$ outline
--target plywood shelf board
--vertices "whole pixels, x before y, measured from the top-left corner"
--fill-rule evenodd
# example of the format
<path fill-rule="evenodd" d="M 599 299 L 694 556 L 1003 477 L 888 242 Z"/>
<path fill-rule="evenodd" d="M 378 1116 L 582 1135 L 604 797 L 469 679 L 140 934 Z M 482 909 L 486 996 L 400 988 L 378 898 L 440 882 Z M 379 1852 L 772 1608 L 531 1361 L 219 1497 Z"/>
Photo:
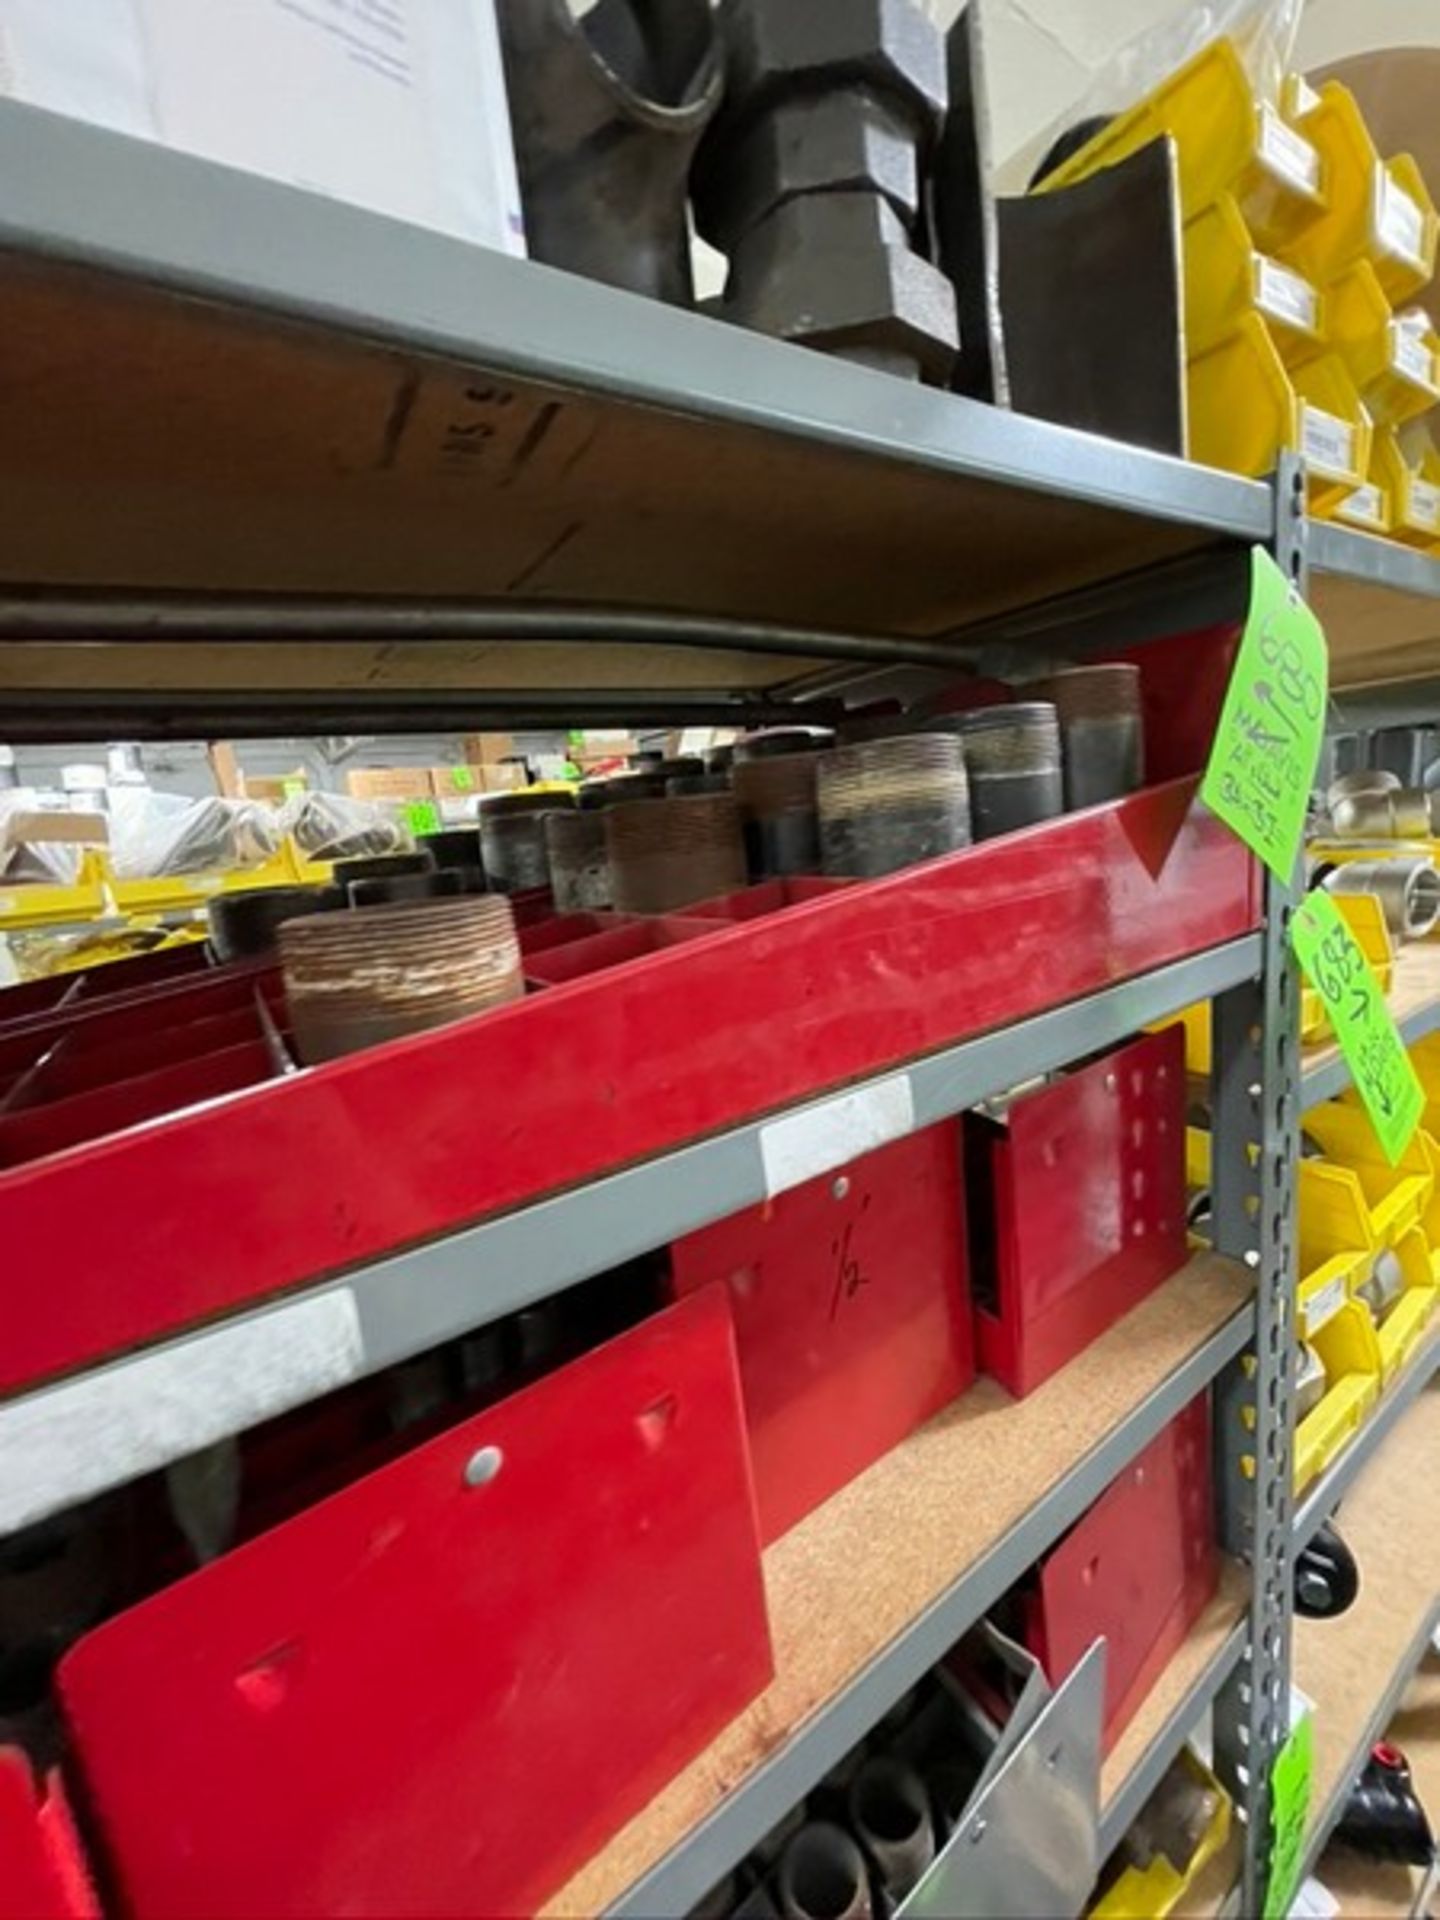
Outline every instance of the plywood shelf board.
<path fill-rule="evenodd" d="M 1325 574 L 1312 574 L 1310 598 L 1325 627 L 1330 647 L 1332 688 L 1338 690 L 1420 675 L 1433 676 L 1440 642 L 1440 600 L 1428 596 L 1398 592 L 1377 583 Z"/>
<path fill-rule="evenodd" d="M 764 1560 L 777 1672 L 767 1691 L 549 1904 L 551 1914 L 602 1913 L 692 1831 L 728 1794 L 905 1632 L 1186 1361 L 1235 1315 L 1249 1296 L 1249 1279 L 1233 1264 L 1209 1255 L 1194 1259 L 1158 1292 L 1029 1398 L 1018 1402 L 985 1380 L 769 1549 Z"/>
<path fill-rule="evenodd" d="M 1314 1703 L 1315 1763 L 1311 1822 L 1322 1822 L 1362 1761 L 1378 1705 L 1408 1659 L 1415 1657 L 1426 1626 L 1440 1605 L 1440 1528 L 1435 1525 L 1435 1487 L 1440 1484 L 1440 1391 L 1430 1388 L 1419 1397 L 1357 1479 L 1337 1515 L 1339 1530 L 1359 1562 L 1362 1586 L 1356 1602 L 1346 1614 L 1329 1621 L 1296 1619 L 1294 1641 L 1294 1682 Z"/>

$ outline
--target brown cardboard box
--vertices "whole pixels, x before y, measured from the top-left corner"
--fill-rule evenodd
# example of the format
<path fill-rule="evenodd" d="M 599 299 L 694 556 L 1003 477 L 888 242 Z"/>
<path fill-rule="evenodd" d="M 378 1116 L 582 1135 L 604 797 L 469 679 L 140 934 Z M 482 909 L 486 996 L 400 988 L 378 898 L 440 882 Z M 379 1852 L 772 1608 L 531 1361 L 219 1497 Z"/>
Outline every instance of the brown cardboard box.
<path fill-rule="evenodd" d="M 245 798 L 244 779 L 233 746 L 227 742 L 212 742 L 208 748 L 208 756 L 218 792 L 228 798 Z"/>
<path fill-rule="evenodd" d="M 308 782 L 303 772 L 297 769 L 295 773 L 282 776 L 261 776 L 241 775 L 241 784 L 245 798 L 278 808 L 296 792 L 308 790 Z"/>
<path fill-rule="evenodd" d="M 109 819 L 102 813 L 72 812 L 57 808 L 13 812 L 6 817 L 7 837 L 13 845 L 27 842 L 94 846 L 104 846 L 109 844 Z"/>
<path fill-rule="evenodd" d="M 515 755 L 513 736 L 507 733 L 468 734 L 464 740 L 464 751 L 467 762 L 476 765 L 485 765 L 505 760 Z"/>
<path fill-rule="evenodd" d="M 582 774 L 587 774 L 598 768 L 613 769 L 617 766 L 624 767 L 637 748 L 633 734 L 625 730 L 591 730 L 583 733 L 578 742 L 573 740 L 569 748 L 569 758 Z"/>
<path fill-rule="evenodd" d="M 480 770 L 485 792 L 494 792 L 522 790 L 529 784 L 527 770 L 523 762 L 513 761 L 499 764 L 489 764 Z"/>
<path fill-rule="evenodd" d="M 353 798 L 372 801 L 401 801 L 433 798 L 431 770 L 426 768 L 388 768 L 384 769 L 360 769 L 349 772 L 346 778 L 347 790 Z"/>
<path fill-rule="evenodd" d="M 478 765 L 461 764 L 430 769 L 431 788 L 434 796 L 442 800 L 463 799 L 484 791 L 484 769 Z"/>

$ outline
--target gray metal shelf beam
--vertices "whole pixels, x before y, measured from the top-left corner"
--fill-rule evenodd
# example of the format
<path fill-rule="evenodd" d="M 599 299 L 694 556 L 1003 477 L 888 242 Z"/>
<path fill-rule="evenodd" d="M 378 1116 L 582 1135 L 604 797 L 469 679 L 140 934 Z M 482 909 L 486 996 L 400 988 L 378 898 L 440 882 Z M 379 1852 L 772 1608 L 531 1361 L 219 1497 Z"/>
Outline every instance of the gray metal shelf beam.
<path fill-rule="evenodd" d="M 1183 1698 L 1178 1702 L 1116 1794 L 1102 1807 L 1098 1833 L 1098 1854 L 1102 1862 L 1107 1860 L 1159 1784 L 1171 1764 L 1240 1663 L 1245 1651 L 1247 1624 L 1241 1620 Z"/>
<path fill-rule="evenodd" d="M 1311 574 L 1339 576 L 1414 597 L 1440 600 L 1440 559 L 1393 541 L 1354 531 L 1331 522 L 1312 521 L 1307 535 Z"/>
<path fill-rule="evenodd" d="M 63 734 L 69 712 L 92 734 L 124 711 L 131 733 L 165 732 L 178 692 L 209 728 L 262 685 L 277 696 L 334 686 L 333 727 L 364 731 L 374 714 L 337 698 L 354 686 L 476 720 L 562 692 L 576 713 L 599 716 L 610 694 L 646 687 L 655 712 L 669 694 L 762 700 L 796 679 L 794 652 L 766 648 L 765 628 L 848 636 L 832 658 L 964 662 L 953 629 L 1132 574 L 1142 598 L 1171 562 L 1272 538 L 1275 496 L 1266 485 L 968 400 L 11 101 L 0 101 L 0 308 L 9 394 L 0 476 L 16 506 L 0 525 L 0 583 L 40 597 L 59 589 L 116 603 L 95 613 L 97 636 L 128 609 L 125 635 L 74 660 L 63 608 L 6 603 L 0 702 Z M 617 631 L 542 641 L 476 637 L 476 621 L 563 603 L 611 618 Z M 247 634 L 194 649 L 169 639 L 176 598 L 197 584 L 233 604 Z M 410 638 L 355 643 L 361 663 L 338 680 L 313 677 L 316 624 L 368 634 L 382 618 Z M 626 638 L 627 613 L 675 624 L 660 640 Z M 727 652 L 724 619 L 750 629 Z M 84 444 L 80 467 L 54 450 Z M 280 655 L 258 670 L 250 646 Z M 106 513 L 90 511 L 103 475 Z"/>
<path fill-rule="evenodd" d="M 842 1693 L 829 1702 L 745 1780 L 672 1852 L 610 1909 L 612 1920 L 653 1920 L 656 1915 L 685 1914 L 740 1862 L 788 1809 L 800 1802 L 1081 1514 L 1162 1428 L 1254 1340 L 1254 1304 L 1240 1310 L 974 1564 L 903 1634 L 882 1651 Z"/>
<path fill-rule="evenodd" d="M 774 1115 L 369 1265 L 0 1405 L 0 1533 L 15 1530 L 344 1384 L 465 1334 L 766 1197 L 762 1136 Z M 1260 937 L 1253 934 L 1000 1030 L 969 1039 L 867 1085 L 907 1078 L 915 1131 L 952 1116 L 998 1092 L 1114 1044 L 1145 1026 L 1254 976 L 1260 957 Z M 821 1100 L 789 1111 L 799 1114 L 825 1109 Z"/>
<path fill-rule="evenodd" d="M 79 265 L 258 313 L 272 313 L 419 349 L 509 376 L 805 437 L 857 452 L 984 477 L 997 488 L 1014 487 L 1243 538 L 1266 538 L 1274 524 L 1270 492 L 1263 484 L 866 372 L 843 361 L 794 349 L 582 279 L 25 106 L 0 102 L 0 252 Z"/>

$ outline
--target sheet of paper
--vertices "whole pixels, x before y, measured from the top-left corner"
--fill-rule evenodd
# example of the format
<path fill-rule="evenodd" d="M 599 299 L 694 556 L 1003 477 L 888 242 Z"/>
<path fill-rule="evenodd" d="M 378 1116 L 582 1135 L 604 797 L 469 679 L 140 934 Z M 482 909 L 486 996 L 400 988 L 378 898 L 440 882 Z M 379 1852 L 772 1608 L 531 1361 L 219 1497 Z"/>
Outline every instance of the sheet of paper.
<path fill-rule="evenodd" d="M 217 161 L 504 251 L 524 254 L 523 224 L 493 0 L 0 0 L 0 94 Z"/>
<path fill-rule="evenodd" d="M 134 0 L 0 0 L 0 94 L 138 137 L 153 137 L 156 130 L 145 67 L 144 45 Z"/>
<path fill-rule="evenodd" d="M 498 47 L 488 73 L 482 23 L 494 24 L 489 0 L 189 0 L 139 0 L 160 136 L 175 146 L 430 227 L 497 245 L 511 227 L 519 192 L 501 174 L 497 144 L 486 136 L 505 99 L 494 95 L 499 76 Z"/>

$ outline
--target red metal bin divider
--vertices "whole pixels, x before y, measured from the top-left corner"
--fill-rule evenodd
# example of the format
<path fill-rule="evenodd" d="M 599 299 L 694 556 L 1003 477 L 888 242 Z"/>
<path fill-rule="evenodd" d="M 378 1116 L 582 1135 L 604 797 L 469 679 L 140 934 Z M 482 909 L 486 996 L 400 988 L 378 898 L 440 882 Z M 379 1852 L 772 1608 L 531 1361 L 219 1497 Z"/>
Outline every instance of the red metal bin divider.
<path fill-rule="evenodd" d="M 1052 1682 L 1058 1685 L 1102 1634 L 1107 1642 L 1104 1730 L 1106 1752 L 1110 1750 L 1214 1594 L 1219 1576 L 1211 1476 L 1209 1398 L 1202 1393 L 1156 1437 L 1043 1561 L 1031 1603 L 1028 1638 Z"/>
<path fill-rule="evenodd" d="M 728 1298 L 716 1287 L 664 1312 L 185 1579 L 83 1638 L 60 1663 L 59 1685 L 79 1780 L 122 1907 L 145 1920 L 176 1916 L 529 1915 L 766 1686 L 773 1670 Z"/>
<path fill-rule="evenodd" d="M 960 1394 L 976 1377 L 967 1280 L 958 1122 L 951 1121 L 890 1144 L 826 1175 L 678 1241 L 671 1248 L 673 1286 L 682 1297 L 719 1280 L 732 1297 L 763 1543 L 773 1541 Z"/>
<path fill-rule="evenodd" d="M 90 1011 L 106 1002 L 182 978 L 204 974 L 213 966 L 205 945 L 198 942 L 98 964 L 68 973 L 48 976 L 6 987 L 0 997 L 0 1038 L 19 1022 L 44 1019 L 70 1008 Z"/>
<path fill-rule="evenodd" d="M 1257 898 L 1249 856 L 1182 781 L 929 863 L 534 996 L 530 1001 L 298 1075 L 0 1175 L 12 1270 L 23 1278 L 0 1298 L 0 1389 L 14 1389 L 576 1184 L 1242 935 L 1257 923 Z"/>
<path fill-rule="evenodd" d="M 1014 1101 L 1003 1122 L 972 1114 L 966 1121 L 972 1232 L 972 1273 L 981 1368 L 1016 1394 L 1027 1394 L 1175 1272 L 1185 1259 L 1184 1115 L 1185 1077 L 1182 1031 L 1172 1027 L 1134 1041 Z"/>
<path fill-rule="evenodd" d="M 0 1072 L 7 1072 L 34 1057 L 35 1050 L 69 1034 L 81 1045 L 98 1044 L 98 1036 L 117 1034 L 129 1036 L 162 1031 L 179 1020 L 195 1020 L 234 1009 L 250 1000 L 255 983 L 275 974 L 274 964 L 262 960 L 242 962 L 150 982 L 116 994 L 76 1000 L 32 1015 L 0 1022 Z"/>
<path fill-rule="evenodd" d="M 60 1775 L 54 1770 L 46 1775 L 43 1790 L 36 1783 L 29 1759 L 18 1748 L 0 1748 L 0 1909 L 17 1920 L 98 1920 L 100 1909 Z"/>

